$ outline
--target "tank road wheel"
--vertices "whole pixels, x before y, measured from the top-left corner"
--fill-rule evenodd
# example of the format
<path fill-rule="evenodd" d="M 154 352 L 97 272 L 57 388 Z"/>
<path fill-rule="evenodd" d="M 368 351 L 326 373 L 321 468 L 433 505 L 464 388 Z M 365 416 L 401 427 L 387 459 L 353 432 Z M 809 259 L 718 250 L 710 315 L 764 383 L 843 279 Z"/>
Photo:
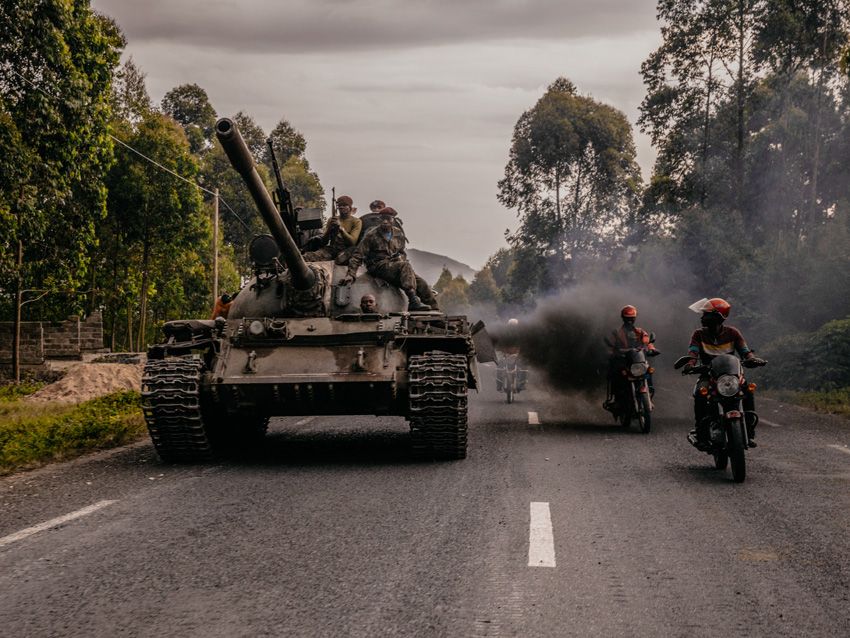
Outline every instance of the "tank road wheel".
<path fill-rule="evenodd" d="M 432 458 L 441 460 L 464 459 L 467 452 L 467 358 L 463 355 L 453 355 L 435 351 L 421 355 L 411 356 L 409 362 L 410 428 L 413 454 L 419 458 Z"/>
<path fill-rule="evenodd" d="M 212 460 L 213 448 L 208 431 L 201 416 L 200 389 L 203 362 L 198 359 L 188 356 L 147 361 L 142 378 L 142 406 L 145 419 L 154 447 L 162 460 L 166 462 L 198 462 Z"/>

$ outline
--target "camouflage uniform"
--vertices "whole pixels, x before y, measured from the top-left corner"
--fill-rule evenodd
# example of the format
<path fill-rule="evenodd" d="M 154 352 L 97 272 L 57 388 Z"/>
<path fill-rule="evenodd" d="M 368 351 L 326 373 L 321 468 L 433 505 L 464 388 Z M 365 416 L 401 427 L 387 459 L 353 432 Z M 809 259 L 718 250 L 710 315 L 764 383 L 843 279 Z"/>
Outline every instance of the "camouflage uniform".
<path fill-rule="evenodd" d="M 361 233 L 362 221 L 353 215 L 346 218 L 339 217 L 339 231 L 336 232 L 332 240 L 325 246 L 317 250 L 304 253 L 303 258 L 307 261 L 322 261 L 333 260 L 341 253 L 347 249 L 356 245 Z M 331 230 L 330 221 L 325 226 L 324 237 L 328 236 Z"/>
<path fill-rule="evenodd" d="M 359 265 L 364 261 L 370 275 L 381 279 L 406 291 L 415 291 L 424 303 L 428 304 L 435 308 L 437 303 L 433 293 L 425 280 L 416 275 L 406 256 L 404 249 L 406 240 L 402 232 L 397 228 L 393 229 L 391 237 L 388 241 L 378 227 L 366 234 L 349 261 L 348 276 L 355 277 Z"/>

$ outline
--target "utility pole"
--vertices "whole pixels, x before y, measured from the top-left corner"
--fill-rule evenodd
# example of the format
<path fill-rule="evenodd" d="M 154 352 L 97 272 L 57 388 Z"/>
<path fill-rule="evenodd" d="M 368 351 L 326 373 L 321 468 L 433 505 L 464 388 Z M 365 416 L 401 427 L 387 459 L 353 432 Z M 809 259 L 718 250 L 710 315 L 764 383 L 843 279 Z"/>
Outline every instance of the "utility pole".
<path fill-rule="evenodd" d="M 219 190 L 220 189 L 216 188 L 214 198 L 213 243 L 213 307 L 219 296 L 218 288 L 219 268 L 218 262 L 219 258 Z"/>
<path fill-rule="evenodd" d="M 17 244 L 16 277 L 15 313 L 12 358 L 13 376 L 17 384 L 21 381 L 20 371 L 20 345 L 22 306 L 23 284 L 23 275 L 22 271 L 23 255 L 23 244 L 19 237 Z"/>

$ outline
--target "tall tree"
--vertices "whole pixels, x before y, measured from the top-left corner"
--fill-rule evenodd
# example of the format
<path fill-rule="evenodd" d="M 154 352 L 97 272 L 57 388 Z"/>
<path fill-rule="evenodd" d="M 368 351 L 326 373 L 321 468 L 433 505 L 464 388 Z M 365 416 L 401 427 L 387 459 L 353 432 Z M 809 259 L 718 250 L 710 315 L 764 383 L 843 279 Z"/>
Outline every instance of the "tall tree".
<path fill-rule="evenodd" d="M 189 141 L 192 152 L 197 154 L 209 147 L 212 138 L 216 117 L 216 111 L 212 106 L 205 90 L 196 83 L 179 85 L 166 93 L 161 102 L 162 111 L 177 121 L 183 128 Z"/>
<path fill-rule="evenodd" d="M 14 159 L 14 165 L 4 170 L 0 198 L 0 212 L 4 219 L 4 231 L 0 237 L 0 291 L 23 287 L 57 291 L 75 289 L 86 281 L 90 248 L 95 240 L 95 225 L 105 212 L 106 194 L 101 178 L 112 161 L 113 147 L 107 135 L 110 89 L 124 40 L 116 24 L 92 11 L 87 0 L 9 0 L 0 4 L 0 116 L 5 157 Z M 64 316 L 77 300 L 48 296 L 40 306 L 44 317 L 51 309 Z M 10 309 L 7 301 L 2 313 L 9 317 Z M 20 247 L 21 266 L 16 265 Z"/>
<path fill-rule="evenodd" d="M 563 77 L 553 83 L 535 106 L 520 117 L 515 127 L 505 177 L 499 183 L 499 200 L 508 207 L 517 209 L 521 221 L 519 230 L 510 238 L 514 244 L 534 248 L 540 254 L 553 254 L 556 264 L 564 264 L 579 255 L 595 255 L 606 251 L 611 243 L 621 239 L 634 219 L 641 182 L 630 125 L 624 114 L 614 108 L 577 93 L 575 86 Z"/>

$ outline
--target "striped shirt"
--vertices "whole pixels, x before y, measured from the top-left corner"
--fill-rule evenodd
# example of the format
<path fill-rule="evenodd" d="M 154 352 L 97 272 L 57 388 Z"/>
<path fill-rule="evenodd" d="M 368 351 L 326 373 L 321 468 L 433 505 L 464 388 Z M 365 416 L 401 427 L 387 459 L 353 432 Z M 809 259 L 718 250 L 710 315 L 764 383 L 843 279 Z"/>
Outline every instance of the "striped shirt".
<path fill-rule="evenodd" d="M 689 348 L 689 352 L 693 358 L 699 357 L 703 363 L 708 363 L 716 356 L 723 354 L 737 354 L 743 359 L 751 352 L 741 332 L 736 328 L 729 326 L 722 326 L 720 330 L 716 335 L 712 335 L 706 327 L 698 329 L 693 333 Z"/>

